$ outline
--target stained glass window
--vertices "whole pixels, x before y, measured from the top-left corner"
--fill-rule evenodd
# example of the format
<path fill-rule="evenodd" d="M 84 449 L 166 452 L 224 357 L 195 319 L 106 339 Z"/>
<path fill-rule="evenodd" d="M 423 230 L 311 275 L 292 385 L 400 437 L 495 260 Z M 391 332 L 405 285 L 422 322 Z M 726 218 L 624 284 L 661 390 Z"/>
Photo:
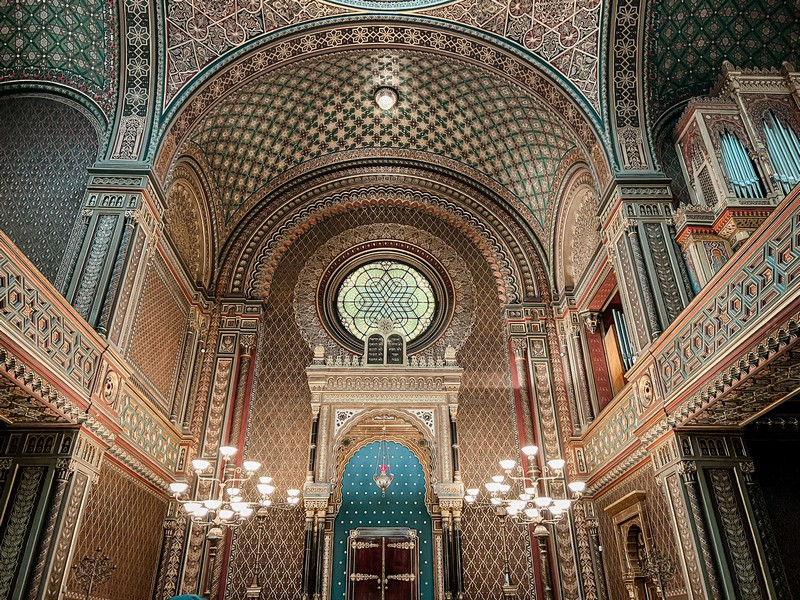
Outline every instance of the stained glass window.
<path fill-rule="evenodd" d="M 429 280 L 420 272 L 407 264 L 388 260 L 365 264 L 357 268 L 344 279 L 337 294 L 337 309 L 340 320 L 347 330 L 360 339 L 364 339 L 368 331 L 377 327 L 380 321 L 387 319 L 391 320 L 396 328 L 404 333 L 407 341 L 413 340 L 423 333 L 430 325 L 436 311 L 436 300 Z"/>

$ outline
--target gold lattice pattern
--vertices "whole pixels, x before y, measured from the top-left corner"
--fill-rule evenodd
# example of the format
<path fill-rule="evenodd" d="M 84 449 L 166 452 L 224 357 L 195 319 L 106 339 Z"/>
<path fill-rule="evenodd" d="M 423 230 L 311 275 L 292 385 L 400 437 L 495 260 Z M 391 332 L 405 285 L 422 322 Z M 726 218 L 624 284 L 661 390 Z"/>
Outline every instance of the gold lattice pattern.
<path fill-rule="evenodd" d="M 484 482 L 496 469 L 496 457 L 514 455 L 517 443 L 501 309 L 496 300 L 495 280 L 479 250 L 452 225 L 405 207 L 371 205 L 346 213 L 332 216 L 312 229 L 290 248 L 274 275 L 259 354 L 249 422 L 246 454 L 263 463 L 262 471 L 273 476 L 279 490 L 301 486 L 305 471 L 310 420 L 310 398 L 305 371 L 313 354 L 303 340 L 294 318 L 292 293 L 302 266 L 326 240 L 359 226 L 375 223 L 395 223 L 423 229 L 438 237 L 455 250 L 470 268 L 478 296 L 489 301 L 478 303 L 473 332 L 459 353 L 459 363 L 465 370 L 461 390 L 459 416 L 462 474 L 469 484 Z M 270 519 L 262 571 L 264 586 L 263 597 L 288 599 L 299 597 L 303 536 L 302 518 L 281 513 Z M 473 598 L 491 598 L 497 593 L 501 541 L 497 520 L 477 513 L 464 518 L 463 529 L 468 595 Z M 249 557 L 254 556 L 258 546 L 254 526 L 237 532 L 226 591 L 229 598 L 241 597 L 252 575 Z M 512 533 L 511 545 L 516 556 L 526 556 L 525 532 L 518 530 Z M 514 565 L 515 571 L 523 583 L 520 597 L 527 597 L 526 566 Z"/>
<path fill-rule="evenodd" d="M 648 463 L 599 498 L 596 503 L 598 508 L 601 543 L 603 547 L 604 563 L 611 598 L 627 598 L 627 593 L 622 578 L 621 553 L 614 524 L 606 514 L 604 509 L 626 495 L 634 491 L 644 491 L 646 495 L 646 525 L 652 537 L 652 542 L 657 550 L 669 558 L 676 567 L 680 565 L 672 524 L 672 520 L 664 493 L 656 480 L 652 465 Z M 680 571 L 666 587 L 667 594 L 686 589 Z"/>
<path fill-rule="evenodd" d="M 520 86 L 500 80 L 491 71 L 457 61 L 411 51 L 398 52 L 352 51 L 333 56 L 313 58 L 263 75 L 239 89 L 232 100 L 218 104 L 195 128 L 191 140 L 202 150 L 212 170 L 221 195 L 218 217 L 224 231 L 229 231 L 254 203 L 263 197 L 263 189 L 280 174 L 309 160 L 340 152 L 367 149 L 392 149 L 440 156 L 463 163 L 499 183 L 526 205 L 528 220 L 543 228 L 549 215 L 547 206 L 560 161 L 576 145 L 562 119 Z M 401 100 L 393 111 L 379 110 L 373 98 L 375 83 L 386 78 L 398 89 Z M 241 141 L 248 143 L 248 160 L 241 160 Z"/>
<path fill-rule="evenodd" d="M 129 353 L 131 359 L 141 371 L 161 393 L 167 403 L 171 397 L 175 383 L 175 376 L 184 333 L 187 323 L 186 307 L 181 305 L 170 291 L 158 267 L 153 262 L 150 266 L 137 315 L 135 330 Z"/>
<path fill-rule="evenodd" d="M 109 581 L 97 587 L 92 593 L 92 600 L 150 600 L 157 569 L 161 545 L 166 502 L 143 484 L 136 481 L 107 459 L 103 463 L 98 481 L 92 486 L 82 519 L 76 543 L 74 563 L 98 549 L 108 556 L 117 567 Z M 67 585 L 68 597 L 84 598 L 84 591 L 70 574 Z"/>

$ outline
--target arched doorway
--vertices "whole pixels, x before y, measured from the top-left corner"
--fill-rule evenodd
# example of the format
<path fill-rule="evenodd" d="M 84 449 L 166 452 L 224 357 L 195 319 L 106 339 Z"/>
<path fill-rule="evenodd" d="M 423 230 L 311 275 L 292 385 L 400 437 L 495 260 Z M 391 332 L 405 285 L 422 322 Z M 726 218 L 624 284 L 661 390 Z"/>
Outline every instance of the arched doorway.
<path fill-rule="evenodd" d="M 434 573 L 432 523 L 425 500 L 426 486 L 424 469 L 416 455 L 406 446 L 395 442 L 387 441 L 388 455 L 395 477 L 384 496 L 372 479 L 378 458 L 380 442 L 372 442 L 357 450 L 346 464 L 341 481 L 341 506 L 335 521 L 331 584 L 331 599 L 340 600 L 346 597 L 348 578 L 352 583 L 360 576 L 374 578 L 378 572 L 395 571 L 393 565 L 375 564 L 372 560 L 392 560 L 391 555 L 379 552 L 373 553 L 375 557 L 359 564 L 359 573 L 355 573 L 353 561 L 348 565 L 348 537 L 358 529 L 376 528 L 370 532 L 377 537 L 391 529 L 406 528 L 416 534 L 418 552 L 418 572 L 412 572 L 418 582 L 419 600 L 434 600 Z M 391 594 L 393 588 L 391 580 L 385 583 L 385 599 L 395 598 Z M 405 585 L 403 591 L 414 587 Z"/>

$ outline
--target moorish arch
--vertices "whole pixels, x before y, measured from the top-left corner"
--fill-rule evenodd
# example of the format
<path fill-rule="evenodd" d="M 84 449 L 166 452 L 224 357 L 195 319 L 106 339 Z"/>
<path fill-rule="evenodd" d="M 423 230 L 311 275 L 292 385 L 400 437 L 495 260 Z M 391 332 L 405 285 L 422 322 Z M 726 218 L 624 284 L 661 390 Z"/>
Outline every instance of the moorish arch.
<path fill-rule="evenodd" d="M 265 297 L 270 275 L 281 255 L 297 236 L 310 226 L 332 214 L 378 203 L 391 203 L 413 207 L 448 220 L 463 230 L 481 246 L 499 281 L 501 298 L 511 303 L 541 296 L 549 286 L 539 258 L 544 250 L 523 219 L 510 210 L 503 210 L 503 200 L 465 177 L 409 161 L 393 161 L 386 159 L 378 162 L 373 159 L 322 169 L 297 180 L 264 201 L 239 228 L 232 244 L 226 250 L 225 261 L 221 267 L 222 283 L 233 293 L 245 293 Z"/>

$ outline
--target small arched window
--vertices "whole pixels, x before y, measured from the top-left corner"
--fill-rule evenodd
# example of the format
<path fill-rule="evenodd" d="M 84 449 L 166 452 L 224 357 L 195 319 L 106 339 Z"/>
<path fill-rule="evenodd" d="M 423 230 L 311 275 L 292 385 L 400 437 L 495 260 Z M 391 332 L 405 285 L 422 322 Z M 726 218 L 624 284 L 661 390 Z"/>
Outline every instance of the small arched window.
<path fill-rule="evenodd" d="M 768 111 L 765 117 L 764 126 L 764 132 L 768 154 L 772 165 L 776 181 L 784 193 L 789 193 L 794 186 L 800 181 L 800 141 L 795 131 L 776 117 L 772 111 Z"/>

